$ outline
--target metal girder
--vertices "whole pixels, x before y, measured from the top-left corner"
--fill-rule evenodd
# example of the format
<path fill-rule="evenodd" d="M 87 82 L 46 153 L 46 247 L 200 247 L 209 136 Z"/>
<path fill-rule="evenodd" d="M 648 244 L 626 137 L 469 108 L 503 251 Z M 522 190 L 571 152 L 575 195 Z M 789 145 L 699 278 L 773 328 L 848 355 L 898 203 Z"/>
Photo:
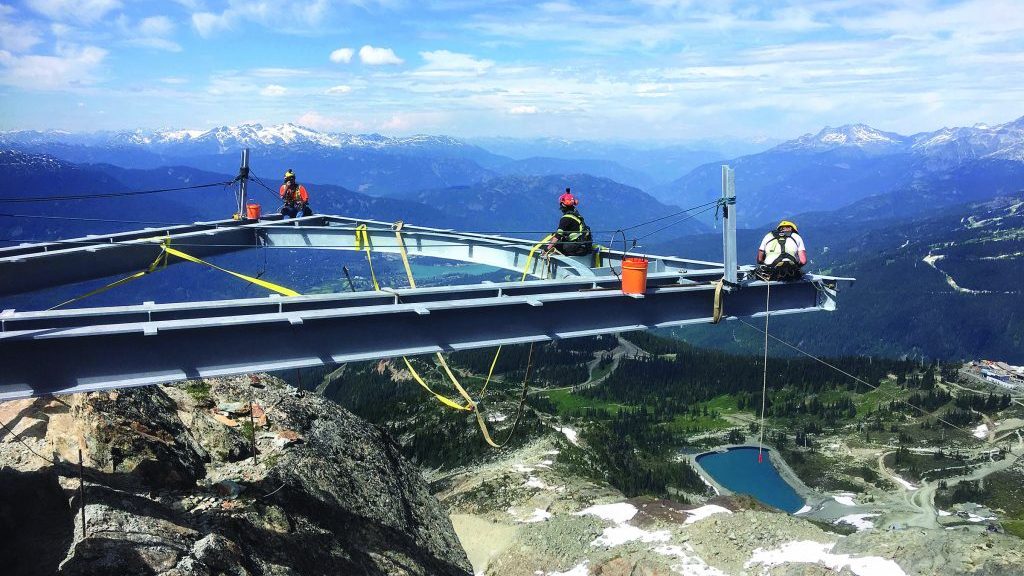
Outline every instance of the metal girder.
<path fill-rule="evenodd" d="M 253 248 L 262 245 L 281 248 L 356 249 L 355 229 L 364 225 L 374 252 L 398 253 L 398 241 L 391 223 L 331 216 L 316 216 L 286 220 L 277 214 L 260 221 L 226 220 L 106 235 L 95 235 L 56 242 L 0 248 L 0 296 L 23 293 L 43 288 L 131 273 L 146 269 L 160 253 L 160 244 L 165 241 L 189 254 L 201 258 Z M 401 228 L 401 236 L 410 254 L 480 263 L 523 273 L 530 252 L 537 241 L 406 225 Z M 526 271 L 530 276 L 558 278 L 608 275 L 624 256 L 621 251 L 602 251 L 599 267 L 593 256 L 581 257 L 554 256 L 549 259 L 535 257 Z M 651 271 L 721 270 L 721 264 L 667 257 L 649 256 Z M 173 257 L 167 260 L 170 265 L 181 261 Z"/>
<path fill-rule="evenodd" d="M 219 376 L 394 356 L 458 350 L 710 322 L 715 286 L 672 272 L 651 274 L 646 294 L 639 297 L 622 294 L 618 278 L 569 279 L 340 294 L 64 310 L 48 312 L 3 312 L 0 316 L 0 400 L 170 382 L 190 378 Z M 834 309 L 836 278 L 808 277 L 803 282 L 771 283 L 771 314 Z M 724 295 L 727 317 L 763 316 L 766 284 L 757 280 Z M 699 279 L 702 271 L 688 274 Z"/>
<path fill-rule="evenodd" d="M 94 235 L 55 242 L 0 248 L 0 296 L 23 293 L 43 288 L 145 270 L 161 253 L 160 245 L 166 238 L 177 244 L 187 244 L 189 253 L 200 258 L 257 247 L 257 234 L 243 221 L 226 220 L 162 228 L 148 228 L 144 230 L 106 235 Z"/>

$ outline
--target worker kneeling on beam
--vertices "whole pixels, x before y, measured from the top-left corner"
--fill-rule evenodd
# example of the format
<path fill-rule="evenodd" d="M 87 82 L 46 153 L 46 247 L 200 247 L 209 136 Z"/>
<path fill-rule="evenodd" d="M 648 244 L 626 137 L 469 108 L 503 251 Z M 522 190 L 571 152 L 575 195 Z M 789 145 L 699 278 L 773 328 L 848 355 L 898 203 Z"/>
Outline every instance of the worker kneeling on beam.
<path fill-rule="evenodd" d="M 314 215 L 308 204 L 308 193 L 305 187 L 296 183 L 296 178 L 293 171 L 289 168 L 284 175 L 284 182 L 281 186 L 279 192 L 281 198 L 284 203 L 280 211 L 282 215 L 293 218 L 297 217 L 299 210 L 304 217 Z"/>
<path fill-rule="evenodd" d="M 559 208 L 562 212 L 557 231 L 552 234 L 551 240 L 546 249 L 546 253 L 556 252 L 567 256 L 583 256 L 591 254 L 593 247 L 593 243 L 591 230 L 577 210 L 579 202 L 571 193 L 570 188 L 566 188 L 564 193 L 559 197 Z"/>
<path fill-rule="evenodd" d="M 799 234 L 796 224 L 787 220 L 782 220 L 776 229 L 766 234 L 762 240 L 758 250 L 757 257 L 758 266 L 756 273 L 759 277 L 769 280 L 792 280 L 802 277 L 802 268 L 807 262 L 806 250 L 803 239 Z"/>

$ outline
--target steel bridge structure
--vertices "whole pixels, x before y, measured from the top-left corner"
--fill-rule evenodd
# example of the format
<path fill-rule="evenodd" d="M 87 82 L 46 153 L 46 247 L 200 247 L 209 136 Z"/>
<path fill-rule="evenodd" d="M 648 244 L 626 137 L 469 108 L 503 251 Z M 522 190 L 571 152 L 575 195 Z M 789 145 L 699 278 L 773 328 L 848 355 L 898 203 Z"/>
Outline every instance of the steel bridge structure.
<path fill-rule="evenodd" d="M 527 280 L 437 287 L 175 303 L 145 302 L 137 305 L 40 311 L 3 310 L 0 314 L 0 400 L 70 393 L 397 356 L 461 350 L 711 322 L 716 291 L 723 302 L 724 318 L 764 316 L 768 283 L 753 277 L 751 267 L 736 265 L 736 215 L 732 171 L 723 166 L 723 263 L 604 249 L 598 255 L 537 257 L 536 241 L 335 216 L 314 216 L 286 220 L 277 215 L 259 220 L 227 220 L 0 248 L 0 297 L 146 270 L 170 244 L 200 259 L 260 247 L 371 251 L 476 263 L 514 272 Z M 771 315 L 835 310 L 838 285 L 852 279 L 807 275 L 795 282 L 770 282 Z M 625 257 L 646 257 L 649 267 L 646 293 L 623 294 L 618 273 Z M 166 262 L 174 266 L 183 261 L 170 256 Z"/>

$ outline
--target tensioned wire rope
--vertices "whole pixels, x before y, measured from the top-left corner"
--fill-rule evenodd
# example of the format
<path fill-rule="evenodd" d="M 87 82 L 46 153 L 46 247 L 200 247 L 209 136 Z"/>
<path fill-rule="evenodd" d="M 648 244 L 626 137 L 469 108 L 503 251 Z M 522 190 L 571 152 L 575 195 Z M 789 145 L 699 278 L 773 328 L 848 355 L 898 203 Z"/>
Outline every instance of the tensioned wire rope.
<path fill-rule="evenodd" d="M 137 191 L 113 192 L 89 194 L 59 195 L 13 198 L 0 198 L 0 203 L 28 203 L 62 201 L 79 200 L 102 199 L 133 196 L 153 194 L 166 192 L 190 190 L 231 185 L 235 180 L 219 182 L 187 186 L 145 190 Z"/>
<path fill-rule="evenodd" d="M 757 331 L 765 334 L 766 340 L 770 338 L 842 374 L 874 390 L 879 390 L 881 386 L 876 386 L 826 361 L 821 358 L 803 350 L 799 347 L 784 340 L 774 335 L 769 334 L 765 330 L 746 321 L 740 318 L 737 318 L 740 322 Z M 984 439 L 974 436 L 973 432 L 933 414 L 933 413 L 906 400 L 892 397 L 890 399 L 904 404 L 919 411 L 924 415 L 929 417 L 933 417 L 939 422 L 963 432 L 972 438 L 984 441 L 985 443 L 995 444 L 986 438 Z"/>
<path fill-rule="evenodd" d="M 27 203 L 69 200 L 81 200 L 102 199 L 198 189 L 230 185 L 239 181 L 239 177 L 232 180 L 187 186 L 135 191 L 67 195 L 15 198 L 0 198 L 0 203 Z M 110 219 L 91 219 L 76 217 L 45 215 L 33 215 L 1 213 L 0 217 L 88 221 L 134 224 L 185 225 L 194 224 L 190 222 L 177 223 Z M 615 230 L 597 230 L 596 233 L 623 232 L 648 225 L 699 209 L 720 204 L 721 199 L 700 204 L 665 215 Z M 250 172 L 248 178 L 270 193 L 274 200 L 279 200 L 276 192 L 254 173 Z M 546 233 L 548 230 L 526 230 L 522 231 L 465 231 L 469 233 L 517 234 Z M 686 217 L 681 220 L 636 239 L 641 239 L 666 229 L 690 218 Z"/>

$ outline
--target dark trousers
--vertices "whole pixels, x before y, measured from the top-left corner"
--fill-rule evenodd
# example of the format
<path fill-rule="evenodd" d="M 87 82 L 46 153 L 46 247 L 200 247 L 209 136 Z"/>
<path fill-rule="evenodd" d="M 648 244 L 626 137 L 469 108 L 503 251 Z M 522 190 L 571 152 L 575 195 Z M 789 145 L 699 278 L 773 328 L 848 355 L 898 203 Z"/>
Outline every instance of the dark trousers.
<path fill-rule="evenodd" d="M 301 206 L 297 204 L 284 204 L 281 209 L 280 212 L 283 216 L 293 218 L 297 217 L 300 209 L 303 217 L 309 216 L 313 215 L 313 211 L 309 208 L 308 204 L 302 204 Z"/>

